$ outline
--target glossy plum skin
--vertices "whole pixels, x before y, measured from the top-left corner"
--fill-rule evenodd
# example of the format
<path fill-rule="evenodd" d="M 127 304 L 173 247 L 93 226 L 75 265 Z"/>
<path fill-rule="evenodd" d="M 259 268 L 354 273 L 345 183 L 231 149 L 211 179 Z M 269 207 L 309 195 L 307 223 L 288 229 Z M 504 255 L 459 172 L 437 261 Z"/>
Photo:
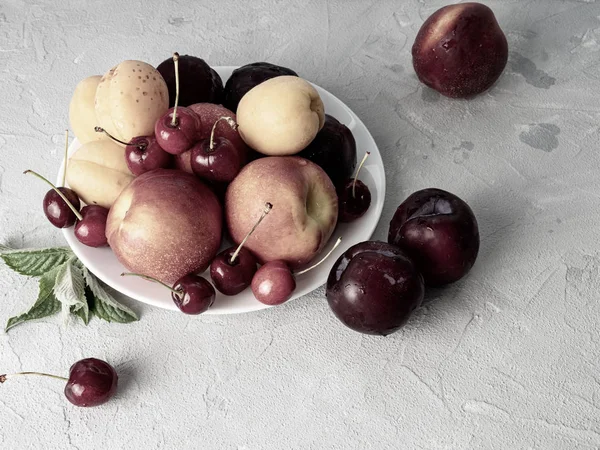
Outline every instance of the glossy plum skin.
<path fill-rule="evenodd" d="M 216 294 L 214 287 L 204 278 L 200 276 L 192 274 L 188 274 L 177 280 L 173 286 L 174 290 L 182 291 L 182 294 L 172 293 L 172 298 L 177 307 L 185 314 L 196 315 L 203 313 L 209 309 L 215 301 Z"/>
<path fill-rule="evenodd" d="M 48 220 L 57 228 L 67 228 L 75 224 L 76 217 L 72 210 L 58 194 L 57 192 L 52 189 L 45 194 L 43 201 L 43 210 Z M 80 199 L 74 191 L 65 187 L 59 187 L 59 189 L 78 211 L 80 208 Z"/>
<path fill-rule="evenodd" d="M 423 300 L 424 292 L 423 278 L 407 255 L 397 247 L 384 242 L 368 241 L 353 245 L 338 259 L 331 269 L 326 286 L 326 296 L 330 307 L 338 319 L 348 327 L 361 333 L 386 336 L 396 331 L 406 323 L 414 310 L 420 306 Z"/>
<path fill-rule="evenodd" d="M 173 163 L 173 156 L 169 153 L 163 150 L 154 136 L 140 136 L 132 139 L 130 143 L 125 149 L 125 155 L 127 166 L 134 176 L 138 176 L 146 172 L 160 168 L 169 168 Z"/>
<path fill-rule="evenodd" d="M 299 76 L 296 72 L 290 69 L 265 62 L 257 62 L 242 66 L 234 70 L 232 74 L 225 84 L 223 105 L 235 113 L 242 97 L 251 89 L 261 83 L 275 77 L 284 75 Z"/>
<path fill-rule="evenodd" d="M 326 114 L 323 128 L 317 134 L 314 140 L 304 149 L 297 156 L 303 157 L 321 166 L 329 176 L 336 187 L 342 186 L 345 181 L 352 176 L 354 170 L 357 162 L 357 156 L 356 143 L 353 135 L 350 129 L 333 117 Z"/>
<path fill-rule="evenodd" d="M 478 3 L 463 3 L 443 7 L 426 20 L 418 33 L 412 48 L 413 66 L 421 82 L 444 95 L 453 98 L 469 98 L 486 91 L 495 83 L 505 68 L 508 58 L 508 46 L 506 38 L 490 8 Z"/>
<path fill-rule="evenodd" d="M 241 170 L 245 163 L 246 156 L 241 154 L 235 146 L 227 139 L 223 137 L 215 137 L 212 150 L 210 147 L 210 139 L 204 139 L 193 146 L 191 150 L 191 167 L 194 174 L 203 179 L 210 182 L 225 183 L 231 182 Z"/>
<path fill-rule="evenodd" d="M 363 216 L 371 205 L 371 194 L 369 188 L 361 180 L 356 180 L 356 184 L 353 196 L 353 188 L 354 180 L 350 178 L 342 188 L 338 190 L 339 209 L 338 216 L 338 221 L 346 223 L 351 222 Z"/>
<path fill-rule="evenodd" d="M 223 94 L 223 85 L 222 80 L 216 71 L 213 70 L 203 59 L 188 55 L 180 55 L 178 64 L 179 68 L 180 88 L 179 105 L 184 106 L 188 106 L 195 103 L 205 102 L 210 103 L 221 103 Z M 169 94 L 169 106 L 173 108 L 174 104 L 176 91 L 175 82 L 175 73 L 174 62 L 172 58 L 168 58 L 159 65 L 157 69 L 163 77 L 167 85 Z"/>
<path fill-rule="evenodd" d="M 210 275 L 216 289 L 225 295 L 231 296 L 236 295 L 246 289 L 251 284 L 253 277 L 257 270 L 257 260 L 250 251 L 243 247 L 237 256 L 233 264 L 230 263 L 232 255 L 235 253 L 237 247 L 231 247 L 218 254 L 212 262 L 210 268 Z"/>
<path fill-rule="evenodd" d="M 176 155 L 182 154 L 193 146 L 198 141 L 198 134 L 201 128 L 201 120 L 197 114 L 189 108 L 183 107 L 177 107 L 175 126 L 172 124 L 173 112 L 173 108 L 169 109 L 162 117 L 158 119 L 155 125 L 155 136 L 158 143 L 163 150 L 171 154 Z"/>
<path fill-rule="evenodd" d="M 103 207 L 96 205 L 87 205 L 82 208 L 80 212 L 83 218 L 83 220 L 77 222 L 75 229 L 75 235 L 78 240 L 85 245 L 92 247 L 102 247 L 108 245 L 106 234 L 106 226 L 109 210 Z"/>
<path fill-rule="evenodd" d="M 467 274 L 474 264 L 478 254 L 480 243 L 478 225 L 473 211 L 463 200 L 451 193 L 438 189 L 425 189 L 412 194 L 399 206 L 390 223 L 388 242 L 402 248 L 413 260 L 422 273 L 426 284 L 432 286 L 439 286 L 455 282 Z"/>
<path fill-rule="evenodd" d="M 258 269 L 253 278 L 251 285 L 252 291 L 256 299 L 262 303 L 273 306 L 282 304 L 290 299 L 296 287 L 296 282 L 294 276 L 289 267 L 283 260 L 275 260 L 266 263 Z"/>
<path fill-rule="evenodd" d="M 87 358 L 77 362 L 71 367 L 68 381 L 64 391 L 65 395 L 70 402 L 76 406 L 83 407 L 91 407 L 100 405 L 105 403 L 116 393 L 118 381 L 118 376 L 113 367 L 104 361 L 93 358 Z"/>

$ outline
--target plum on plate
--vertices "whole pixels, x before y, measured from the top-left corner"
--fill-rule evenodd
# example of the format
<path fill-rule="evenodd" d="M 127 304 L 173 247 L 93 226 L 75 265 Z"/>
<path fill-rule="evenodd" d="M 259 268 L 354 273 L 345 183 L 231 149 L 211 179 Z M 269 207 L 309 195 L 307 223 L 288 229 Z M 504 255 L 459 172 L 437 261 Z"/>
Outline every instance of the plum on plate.
<path fill-rule="evenodd" d="M 384 242 L 366 241 L 350 247 L 336 262 L 330 272 L 326 287 L 326 295 L 329 306 L 340 321 L 353 330 L 367 334 L 387 335 L 396 331 L 406 323 L 414 310 L 422 304 L 424 293 L 423 278 L 412 261 L 402 250 L 395 246 Z"/>
<path fill-rule="evenodd" d="M 232 74 L 225 84 L 223 105 L 235 113 L 237 111 L 237 107 L 241 99 L 246 93 L 259 84 L 269 79 L 279 76 L 285 75 L 298 76 L 296 72 L 288 68 L 264 62 L 258 62 L 242 66 L 234 70 Z"/>
<path fill-rule="evenodd" d="M 480 3 L 470 2 L 446 6 L 438 10 L 426 20 L 418 33 L 412 48 L 413 66 L 421 82 L 444 95 L 453 98 L 466 98 L 474 96 L 489 89 L 497 80 L 505 68 L 508 58 L 508 46 L 506 38 L 490 8 Z"/>
<path fill-rule="evenodd" d="M 325 114 L 325 119 L 323 128 L 319 131 L 313 141 L 303 150 L 296 155 L 305 158 L 319 165 L 329 176 L 336 187 L 340 187 L 347 179 L 351 177 L 357 162 L 357 156 L 356 143 L 351 130 L 332 116 Z"/>
<path fill-rule="evenodd" d="M 223 83 L 218 73 L 213 69 L 202 59 L 194 56 L 186 55 L 181 55 L 179 58 L 179 68 L 180 86 L 179 105 L 184 106 L 188 106 L 195 103 L 205 102 L 212 103 L 221 103 L 223 92 Z M 163 77 L 168 87 L 169 101 L 169 107 L 173 107 L 175 103 L 176 87 L 174 62 L 172 58 L 168 58 L 161 63 L 157 68 Z"/>
<path fill-rule="evenodd" d="M 388 242 L 402 248 L 413 260 L 423 275 L 427 285 L 438 286 L 455 282 L 464 276 L 472 267 L 477 257 L 480 241 L 477 221 L 470 207 L 461 199 L 455 195 L 439 189 L 425 189 L 412 194 L 399 206 L 390 223 Z"/>

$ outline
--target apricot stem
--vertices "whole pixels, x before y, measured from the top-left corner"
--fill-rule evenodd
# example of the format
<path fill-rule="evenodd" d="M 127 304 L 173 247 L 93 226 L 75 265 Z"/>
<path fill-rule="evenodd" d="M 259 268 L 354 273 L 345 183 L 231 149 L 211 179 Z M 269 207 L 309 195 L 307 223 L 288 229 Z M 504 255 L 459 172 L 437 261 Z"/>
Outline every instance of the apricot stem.
<path fill-rule="evenodd" d="M 242 248 L 245 243 L 266 216 L 271 210 L 274 206 L 272 204 L 267 202 L 261 216 L 256 223 L 252 228 L 247 234 L 239 245 L 234 253 L 231 257 L 229 263 L 233 264 L 238 255 Z"/>
<path fill-rule="evenodd" d="M 294 274 L 295 276 L 301 275 L 315 268 L 325 261 L 341 243 L 342 239 L 340 236 L 330 251 L 319 261 L 313 265 Z"/>
<path fill-rule="evenodd" d="M 68 157 L 68 152 L 69 142 L 68 137 L 69 139 L 69 133 L 68 129 L 66 130 L 65 131 L 65 146 L 64 165 L 64 169 L 63 174 L 62 185 L 65 186 L 66 182 L 67 165 Z"/>
<path fill-rule="evenodd" d="M 0 383 L 4 383 L 9 378 L 16 376 L 30 375 L 43 376 L 61 380 L 68 382 L 68 378 L 63 377 L 51 374 L 36 372 L 18 372 L 20 373 L 6 374 L 0 375 Z"/>
<path fill-rule="evenodd" d="M 222 116 L 216 120 L 211 130 L 209 145 L 209 150 L 212 151 L 214 150 L 214 136 L 216 128 L 218 123 L 223 120 L 227 122 L 227 123 L 233 130 L 237 130 L 238 126 L 238 125 L 233 119 L 233 118 L 225 116 Z"/>
<path fill-rule="evenodd" d="M 31 174 L 37 177 L 45 182 L 64 200 L 67 205 L 72 211 L 78 220 L 81 221 L 83 218 L 79 211 L 75 207 L 61 191 L 52 183 L 47 179 L 41 175 L 31 170 L 27 170 L 22 173 L 27 174 Z"/>
<path fill-rule="evenodd" d="M 134 276 L 139 277 L 148 281 L 154 282 L 159 284 L 168 289 L 173 293 L 177 295 L 179 295 L 183 294 L 183 291 L 174 289 L 165 283 L 155 278 L 146 275 L 134 273 L 124 272 L 119 275 L 124 276 Z"/>
<path fill-rule="evenodd" d="M 179 59 L 179 55 L 176 51 L 173 55 L 174 66 L 175 72 L 175 82 L 176 92 L 173 112 L 171 124 L 172 127 L 176 127 L 177 123 L 176 116 L 179 97 L 179 70 L 178 63 Z"/>
<path fill-rule="evenodd" d="M 359 173 L 365 162 L 370 154 L 370 152 L 366 152 L 361 162 L 358 167 L 353 180 L 352 189 L 352 197 L 355 198 L 355 188 Z"/>

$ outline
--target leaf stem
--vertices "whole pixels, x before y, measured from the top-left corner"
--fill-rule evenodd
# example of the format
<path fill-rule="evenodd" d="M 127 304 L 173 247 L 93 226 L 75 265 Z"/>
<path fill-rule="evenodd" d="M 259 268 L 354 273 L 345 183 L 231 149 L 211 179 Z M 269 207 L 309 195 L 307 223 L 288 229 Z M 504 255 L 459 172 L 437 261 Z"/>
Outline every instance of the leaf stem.
<path fill-rule="evenodd" d="M 11 378 L 17 376 L 31 375 L 48 377 L 61 380 L 67 382 L 68 378 L 63 377 L 51 374 L 36 372 L 18 372 L 20 373 L 6 374 L 0 375 L 0 383 L 4 383 L 9 378 Z"/>
<path fill-rule="evenodd" d="M 22 173 L 27 174 L 31 174 L 37 177 L 45 182 L 52 187 L 53 190 L 62 198 L 72 211 L 80 222 L 83 218 L 80 213 L 62 192 L 52 183 L 47 179 L 34 171 L 30 170 L 27 170 Z"/>
<path fill-rule="evenodd" d="M 127 272 L 123 272 L 120 276 L 135 276 L 146 280 L 149 281 L 157 283 L 168 289 L 173 293 L 177 295 L 179 295 L 183 294 L 183 291 L 174 289 L 165 283 L 155 278 L 146 275 L 134 273 Z"/>

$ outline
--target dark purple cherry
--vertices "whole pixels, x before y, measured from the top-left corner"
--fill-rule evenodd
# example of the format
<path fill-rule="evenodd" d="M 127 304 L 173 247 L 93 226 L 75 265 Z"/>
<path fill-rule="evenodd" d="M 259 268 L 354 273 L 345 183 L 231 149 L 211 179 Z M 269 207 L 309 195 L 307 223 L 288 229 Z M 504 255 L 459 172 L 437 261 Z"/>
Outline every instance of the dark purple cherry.
<path fill-rule="evenodd" d="M 167 152 L 176 155 L 183 153 L 192 147 L 197 140 L 201 127 L 201 119 L 195 112 L 186 107 L 178 107 L 179 91 L 179 71 L 178 64 L 179 56 L 176 52 L 173 57 L 175 73 L 176 87 L 176 94 L 174 107 L 168 110 L 163 116 L 159 118 L 155 124 L 155 134 L 158 144 Z"/>
<path fill-rule="evenodd" d="M 233 130 L 237 129 L 237 125 L 233 119 L 229 117 L 220 117 L 214 124 L 211 131 L 210 138 L 202 140 L 192 147 L 191 160 L 191 167 L 194 174 L 210 182 L 227 183 L 231 182 L 238 174 L 245 163 L 246 155 L 242 155 L 229 139 L 222 137 L 214 137 L 217 124 L 221 121 L 225 121 L 230 125 Z"/>
<path fill-rule="evenodd" d="M 75 227 L 75 235 L 78 240 L 85 245 L 92 247 L 100 247 L 107 246 L 108 242 L 106 236 L 106 226 L 109 210 L 99 205 L 89 205 L 82 208 L 81 213 L 82 219 L 78 221 Z"/>
<path fill-rule="evenodd" d="M 129 169 L 134 175 L 138 176 L 146 172 L 160 168 L 169 168 L 173 162 L 173 156 L 161 147 L 154 136 L 140 136 L 132 139 L 130 143 L 126 146 L 125 151 L 126 162 Z"/>
<path fill-rule="evenodd" d="M 96 126 L 94 131 L 104 133 L 112 140 L 120 144 L 125 146 L 125 157 L 126 163 L 130 171 L 133 175 L 138 176 L 146 172 L 160 168 L 167 168 L 171 166 L 173 162 L 173 156 L 165 151 L 158 143 L 155 136 L 141 136 L 135 137 L 128 143 L 121 140 L 113 136 L 101 127 Z"/>
<path fill-rule="evenodd" d="M 51 186 L 51 188 L 44 197 L 43 202 L 43 209 L 47 218 L 55 227 L 62 228 L 66 228 L 71 226 L 82 216 L 79 212 L 80 204 L 79 198 L 75 192 L 69 188 L 63 187 L 58 188 L 46 178 L 36 172 L 27 169 L 23 174 L 30 174 L 35 176 Z"/>
<path fill-rule="evenodd" d="M 251 286 L 254 297 L 262 303 L 273 306 L 281 304 L 290 299 L 296 287 L 296 277 L 305 273 L 315 268 L 325 261 L 341 243 L 341 238 L 338 239 L 331 250 L 319 261 L 313 265 L 296 273 L 292 271 L 285 261 L 279 260 L 270 261 L 266 263 L 257 270 L 252 280 Z"/>
<path fill-rule="evenodd" d="M 218 254 L 212 262 L 210 268 L 210 275 L 217 290 L 226 295 L 235 295 L 241 292 L 251 284 L 253 277 L 257 270 L 257 261 L 253 254 L 243 246 L 247 240 L 269 212 L 272 208 L 272 204 L 266 203 L 264 211 L 256 223 L 248 233 L 237 248 L 233 247 L 229 248 Z"/>
<path fill-rule="evenodd" d="M 30 375 L 49 377 L 63 381 L 67 383 L 64 390 L 64 394 L 69 401 L 76 406 L 81 407 L 91 407 L 100 405 L 106 403 L 116 393 L 118 381 L 118 376 L 113 367 L 106 362 L 95 358 L 88 358 L 79 361 L 72 365 L 70 369 L 69 378 L 40 372 L 21 372 L 8 375 L 0 375 L 0 383 L 4 383 L 10 378 L 17 376 Z"/>
<path fill-rule="evenodd" d="M 172 287 L 157 279 L 146 275 L 133 273 L 122 273 L 121 276 L 136 276 L 159 284 L 171 291 L 172 299 L 176 306 L 185 314 L 196 315 L 206 312 L 211 307 L 214 302 L 216 295 L 214 287 L 204 278 L 195 274 L 189 274 L 185 275 L 176 281 Z"/>
<path fill-rule="evenodd" d="M 64 391 L 67 398 L 72 404 L 82 407 L 88 407 L 97 406 L 107 402 L 115 393 L 117 389 L 118 375 L 112 366 L 101 360 L 93 358 L 87 358 L 77 362 L 71 367 L 68 381 Z"/>
<path fill-rule="evenodd" d="M 350 222 L 363 216 L 371 205 L 371 194 L 369 189 L 362 181 L 358 180 L 358 175 L 367 158 L 371 152 L 367 152 L 358 168 L 354 178 L 347 180 L 338 190 L 339 211 L 338 218 L 338 222 Z"/>

